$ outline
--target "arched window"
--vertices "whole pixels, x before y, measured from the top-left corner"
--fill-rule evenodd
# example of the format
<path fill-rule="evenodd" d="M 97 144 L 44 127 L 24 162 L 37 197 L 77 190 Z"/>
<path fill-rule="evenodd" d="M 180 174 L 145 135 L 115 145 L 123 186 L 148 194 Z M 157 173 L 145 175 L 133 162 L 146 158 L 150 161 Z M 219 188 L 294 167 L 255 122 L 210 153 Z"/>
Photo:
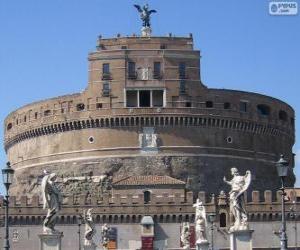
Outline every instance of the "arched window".
<path fill-rule="evenodd" d="M 159 222 L 163 222 L 163 220 L 164 216 L 162 215 L 160 215 L 159 220 Z"/>
<path fill-rule="evenodd" d="M 7 128 L 7 130 L 10 130 L 12 127 L 12 123 L 8 123 Z"/>
<path fill-rule="evenodd" d="M 81 111 L 84 110 L 85 106 L 83 103 L 78 103 L 76 106 L 77 111 Z"/>
<path fill-rule="evenodd" d="M 49 116 L 51 114 L 51 110 L 45 110 L 44 112 L 44 116 Z"/>
<path fill-rule="evenodd" d="M 282 110 L 280 110 L 279 113 L 279 119 L 283 121 L 287 121 L 288 116 L 286 112 Z"/>
<path fill-rule="evenodd" d="M 224 213 L 220 213 L 219 217 L 220 215 L 220 227 L 226 227 L 227 225 L 227 218 L 226 213 L 222 212 Z"/>
<path fill-rule="evenodd" d="M 264 104 L 260 104 L 258 105 L 257 106 L 257 111 L 259 115 L 264 115 L 266 116 L 270 114 L 270 107 Z"/>
<path fill-rule="evenodd" d="M 151 195 L 150 191 L 144 191 L 144 203 L 149 203 L 151 199 Z"/>

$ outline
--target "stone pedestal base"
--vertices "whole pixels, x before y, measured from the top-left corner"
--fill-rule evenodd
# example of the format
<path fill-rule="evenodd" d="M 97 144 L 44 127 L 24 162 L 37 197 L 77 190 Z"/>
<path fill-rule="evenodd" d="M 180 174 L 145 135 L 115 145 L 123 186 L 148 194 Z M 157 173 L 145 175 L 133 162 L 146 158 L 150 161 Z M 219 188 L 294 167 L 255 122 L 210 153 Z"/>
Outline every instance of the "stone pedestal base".
<path fill-rule="evenodd" d="M 142 37 L 150 37 L 152 32 L 151 28 L 149 27 L 144 27 L 141 29 Z"/>
<path fill-rule="evenodd" d="M 242 249 L 245 250 L 252 250 L 252 236 L 253 230 L 242 230 L 238 231 L 234 231 L 230 232 L 230 250 L 238 250 Z"/>
<path fill-rule="evenodd" d="M 83 245 L 83 249 L 86 250 L 96 250 L 96 245 Z"/>
<path fill-rule="evenodd" d="M 196 243 L 196 250 L 209 250 L 209 242 L 202 242 L 200 243 Z"/>
<path fill-rule="evenodd" d="M 61 233 L 57 233 L 59 234 L 41 234 L 39 235 L 40 241 L 40 250 L 62 250 L 61 245 L 63 234 Z"/>

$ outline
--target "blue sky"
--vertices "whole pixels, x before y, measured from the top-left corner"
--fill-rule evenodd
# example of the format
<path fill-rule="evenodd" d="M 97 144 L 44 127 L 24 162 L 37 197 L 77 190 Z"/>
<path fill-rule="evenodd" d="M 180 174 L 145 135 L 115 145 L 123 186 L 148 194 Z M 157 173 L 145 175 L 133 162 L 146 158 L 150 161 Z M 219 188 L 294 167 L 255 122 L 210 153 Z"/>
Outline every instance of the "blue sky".
<path fill-rule="evenodd" d="M 139 33 L 141 24 L 138 15 L 132 4 L 145 4 L 147 1 L 103 0 L 46 0 L 42 1 L 26 0 L 1 0 L 0 5 L 0 117 L 1 124 L 10 112 L 23 105 L 37 100 L 82 91 L 87 84 L 87 53 L 95 49 L 97 36 L 112 37 L 119 33 L 123 35 Z M 201 50 L 202 80 L 208 87 L 235 89 L 256 92 L 279 98 L 293 106 L 296 112 L 296 138 L 299 138 L 299 116 L 300 104 L 298 95 L 300 78 L 300 16 L 270 16 L 268 12 L 269 1 L 261 0 L 242 1 L 238 0 L 217 0 L 213 1 L 193 0 L 184 1 L 180 0 L 148 0 L 149 5 L 158 11 L 152 18 L 153 35 L 165 35 L 169 33 L 179 36 L 193 33 L 196 48 Z M 298 177 L 297 185 L 300 186 L 300 157 L 297 157 L 295 171 Z M 3 167 L 7 159 L 2 145 L 0 151 L 0 163 Z M 296 141 L 294 152 L 300 154 L 300 141 Z M 3 126 L 0 127 L 1 141 L 3 141 Z"/>

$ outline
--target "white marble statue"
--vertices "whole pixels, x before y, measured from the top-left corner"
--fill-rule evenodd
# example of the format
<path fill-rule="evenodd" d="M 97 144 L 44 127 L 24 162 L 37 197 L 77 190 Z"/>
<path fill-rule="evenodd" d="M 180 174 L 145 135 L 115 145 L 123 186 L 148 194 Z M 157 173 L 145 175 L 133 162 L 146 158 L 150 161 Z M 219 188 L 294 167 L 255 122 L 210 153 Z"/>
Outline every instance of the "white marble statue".
<path fill-rule="evenodd" d="M 206 212 L 205 207 L 204 207 L 202 202 L 198 199 L 197 199 L 196 203 L 192 206 L 195 207 L 195 217 L 196 243 L 200 244 L 202 243 L 206 243 L 208 242 L 206 233 L 207 223 L 206 216 Z"/>
<path fill-rule="evenodd" d="M 245 209 L 244 193 L 248 188 L 250 184 L 251 180 L 251 172 L 247 170 L 245 176 L 241 176 L 238 171 L 237 168 L 231 168 L 231 173 L 233 177 L 230 181 L 227 181 L 225 176 L 224 178 L 224 182 L 225 182 L 231 186 L 231 191 L 229 192 L 230 204 L 230 211 L 233 216 L 234 220 L 234 223 L 232 223 L 230 230 L 231 231 L 248 230 L 249 228 L 247 220 L 248 220 L 247 213 Z"/>
<path fill-rule="evenodd" d="M 141 71 L 141 79 L 144 80 L 149 80 L 149 72 L 150 72 L 149 68 L 142 68 Z"/>
<path fill-rule="evenodd" d="M 102 243 L 103 249 L 106 250 L 108 249 L 109 237 L 109 226 L 108 228 L 107 224 L 104 224 L 101 229 Z"/>
<path fill-rule="evenodd" d="M 56 219 L 61 208 L 62 197 L 60 192 L 55 183 L 57 176 L 55 173 L 49 173 L 46 171 L 44 171 L 45 176 L 43 178 L 41 183 L 43 202 L 43 209 L 47 209 L 47 214 L 45 219 L 43 223 L 43 229 L 44 233 L 49 234 L 53 234 L 58 233 L 60 232 L 54 229 L 56 223 Z"/>
<path fill-rule="evenodd" d="M 96 230 L 93 219 L 92 213 L 92 209 L 87 209 L 89 210 L 84 210 L 83 216 L 85 223 L 85 230 L 84 239 L 85 237 L 84 245 L 87 246 L 96 246 L 96 245 L 93 240 L 93 236 L 95 235 L 96 231 Z"/>
<path fill-rule="evenodd" d="M 190 248 L 190 227 L 188 222 L 185 222 L 182 224 L 181 237 L 182 248 L 185 249 L 189 250 Z"/>

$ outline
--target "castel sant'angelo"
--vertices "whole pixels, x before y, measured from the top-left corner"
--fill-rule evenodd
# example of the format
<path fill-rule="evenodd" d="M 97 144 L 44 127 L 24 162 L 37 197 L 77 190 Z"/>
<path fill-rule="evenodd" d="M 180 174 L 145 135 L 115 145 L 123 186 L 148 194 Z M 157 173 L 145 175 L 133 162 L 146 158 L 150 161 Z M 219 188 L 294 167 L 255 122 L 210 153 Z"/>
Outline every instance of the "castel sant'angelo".
<path fill-rule="evenodd" d="M 237 167 L 242 174 L 249 169 L 253 178 L 248 194 L 248 206 L 250 222 L 256 223 L 257 235 L 262 229 L 259 224 L 265 214 L 266 220 L 279 222 L 280 205 L 274 192 L 280 185 L 274 163 L 284 154 L 294 166 L 292 149 L 295 138 L 295 114 L 293 108 L 284 102 L 272 97 L 238 90 L 216 89 L 210 88 L 201 81 L 200 51 L 194 48 L 193 34 L 183 37 L 153 35 L 150 27 L 142 28 L 142 35 L 120 36 L 105 38 L 99 36 L 95 51 L 90 52 L 88 57 L 89 69 L 87 87 L 83 92 L 51 98 L 26 105 L 9 114 L 5 120 L 5 135 L 4 144 L 8 159 L 15 172 L 15 179 L 11 189 L 11 213 L 10 222 L 18 235 L 13 249 L 19 249 L 21 240 L 26 247 L 21 249 L 36 249 L 34 235 L 27 235 L 23 226 L 28 225 L 38 232 L 44 215 L 39 197 L 40 183 L 44 170 L 57 173 L 64 196 L 64 205 L 58 221 L 62 228 L 67 226 L 76 233 L 76 217 L 84 207 L 93 207 L 96 223 L 108 223 L 117 228 L 114 248 L 123 249 L 138 249 L 140 242 L 140 224 L 143 216 L 151 216 L 158 225 L 154 238 L 157 246 L 179 247 L 180 223 L 184 221 L 193 221 L 193 203 L 197 197 L 202 198 L 208 210 L 217 212 L 220 240 L 215 242 L 225 249 L 228 245 L 222 245 L 222 238 L 227 237 L 221 229 L 227 227 L 229 218 L 227 195 L 223 177 L 230 175 L 230 168 Z M 71 235 L 65 232 L 65 249 L 74 249 Z M 293 187 L 295 180 L 292 167 L 285 185 Z M 275 245 L 280 241 L 271 233 L 275 226 L 270 226 L 269 243 Z M 262 237 L 254 244 L 267 244 Z M 173 222 L 177 227 L 170 227 Z"/>

